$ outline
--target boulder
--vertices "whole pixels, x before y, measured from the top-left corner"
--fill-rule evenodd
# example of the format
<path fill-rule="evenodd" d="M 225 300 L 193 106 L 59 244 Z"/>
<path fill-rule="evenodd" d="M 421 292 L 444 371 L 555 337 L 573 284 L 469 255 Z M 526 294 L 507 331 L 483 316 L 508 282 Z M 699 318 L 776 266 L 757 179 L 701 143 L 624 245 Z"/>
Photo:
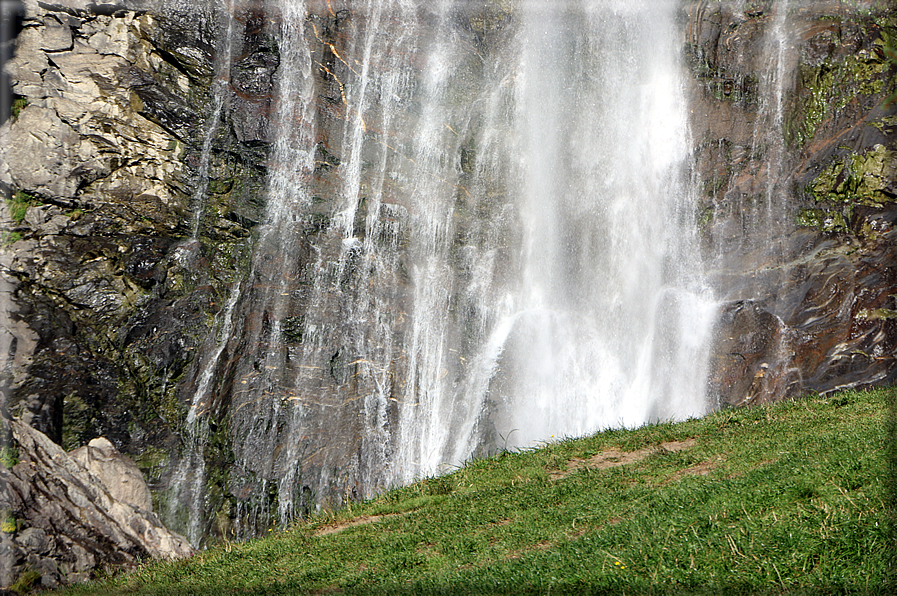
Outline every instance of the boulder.
<path fill-rule="evenodd" d="M 43 587 L 54 587 L 67 583 L 89 579 L 97 569 L 108 565 L 129 567 L 149 558 L 177 558 L 189 556 L 193 551 L 186 539 L 167 530 L 152 510 L 148 489 L 134 463 L 121 455 L 107 439 L 97 439 L 75 453 L 68 454 L 45 435 L 14 419 L 9 421 L 13 443 L 6 447 L 3 464 L 0 468 L 0 555 L 0 587 L 9 587 L 21 573 L 36 571 L 41 576 L 40 583 Z"/>
<path fill-rule="evenodd" d="M 114 499 L 144 511 L 152 512 L 152 500 L 150 492 L 139 469 L 132 459 L 120 453 L 110 441 L 105 438 L 101 437 L 90 441 L 88 445 L 73 450 L 69 455 L 103 482 Z"/>

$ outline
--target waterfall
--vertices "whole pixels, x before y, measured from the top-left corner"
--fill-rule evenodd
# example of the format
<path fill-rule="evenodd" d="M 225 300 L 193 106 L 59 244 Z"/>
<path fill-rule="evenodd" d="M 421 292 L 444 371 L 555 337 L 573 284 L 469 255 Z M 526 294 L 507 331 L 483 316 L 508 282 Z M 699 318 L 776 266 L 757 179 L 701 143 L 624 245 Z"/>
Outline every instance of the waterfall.
<path fill-rule="evenodd" d="M 226 2 L 222 8 L 224 14 L 228 16 L 224 33 L 224 48 L 218 52 L 219 62 L 215 68 L 217 76 L 212 88 L 212 102 L 213 106 L 207 124 L 200 155 L 198 171 L 198 182 L 194 191 L 191 202 L 193 213 L 193 219 L 191 229 L 191 238 L 195 240 L 199 237 L 200 228 L 208 187 L 212 145 L 219 128 L 222 110 L 225 102 L 226 91 L 230 81 L 231 58 L 233 39 L 234 19 L 232 18 L 233 8 L 232 2 Z"/>
<path fill-rule="evenodd" d="M 786 172 L 785 159 L 784 117 L 785 113 L 785 89 L 791 87 L 790 83 L 796 64 L 796 58 L 789 36 L 789 0 L 779 0 L 775 5 L 772 27 L 768 32 L 765 46 L 766 64 L 761 80 L 759 92 L 761 100 L 760 113 L 754 132 L 754 150 L 765 152 L 766 181 L 765 186 L 765 202 L 757 221 L 764 229 L 764 233 L 756 234 L 760 241 L 773 246 L 775 255 L 783 256 L 783 238 L 789 227 L 790 218 L 785 210 L 790 203 L 787 199 L 788 181 L 783 179 Z"/>
<path fill-rule="evenodd" d="M 185 421 L 184 444 L 170 483 L 174 489 L 168 500 L 167 511 L 162 512 L 170 523 L 174 521 L 194 546 L 198 546 L 207 530 L 205 504 L 207 477 L 205 455 L 209 429 L 207 417 L 216 374 L 219 370 L 220 360 L 234 327 L 234 314 L 240 295 L 240 282 L 236 281 L 231 289 L 225 305 L 216 321 L 199 361 L 199 373 Z M 193 213 L 190 239 L 176 251 L 175 257 L 182 260 L 185 268 L 194 266 L 203 248 L 199 239 L 201 229 L 202 215 L 207 197 L 213 143 L 219 130 L 222 112 L 230 80 L 234 39 L 233 0 L 222 0 L 219 7 L 224 23 L 215 66 L 216 77 L 212 87 L 211 110 L 208 116 L 200 154 L 196 185 L 190 202 Z"/>
<path fill-rule="evenodd" d="M 473 133 L 493 141 L 479 144 L 484 177 L 500 176 L 506 186 L 499 243 L 485 234 L 476 247 L 464 246 L 489 279 L 460 279 L 451 262 L 457 248 L 453 196 L 427 192 L 427 217 L 415 227 L 415 240 L 429 249 L 416 264 L 412 357 L 408 383 L 418 394 L 406 397 L 400 416 L 402 481 L 463 462 L 478 450 L 526 446 L 554 437 L 577 436 L 606 427 L 699 415 L 707 410 L 704 394 L 708 338 L 714 313 L 713 297 L 701 281 L 691 191 L 686 171 L 689 144 L 674 18 L 675 2 L 615 2 L 521 3 L 517 35 L 497 71 L 507 75 L 484 83 L 487 92 L 473 101 L 485 105 L 481 128 Z M 453 294 L 467 281 L 463 299 L 492 310 L 478 321 L 452 320 Z M 451 80 L 431 91 L 426 105 L 437 111 Z M 448 57 L 437 53 L 436 68 L 424 77 L 453 76 L 443 65 Z M 448 53 L 460 43 L 448 38 L 434 50 Z M 457 326 L 473 327 L 476 338 L 458 338 Z M 452 122 L 453 113 L 440 112 L 433 119 Z M 436 178 L 451 179 L 453 171 L 441 171 Z M 501 251 L 503 263 L 492 263 Z"/>
<path fill-rule="evenodd" d="M 258 231 L 251 269 L 238 297 L 224 309 L 222 329 L 234 323 L 228 338 L 219 337 L 210 359 L 224 381 L 210 401 L 225 405 L 233 448 L 230 491 L 253 495 L 237 503 L 238 535 L 247 536 L 311 510 L 369 496 L 386 487 L 441 472 L 477 456 L 617 426 L 700 415 L 709 409 L 704 396 L 708 340 L 716 304 L 701 275 L 689 165 L 689 143 L 674 0 L 499 2 L 368 0 L 341 12 L 330 2 L 312 7 L 298 0 L 270 1 L 267 8 L 280 21 L 280 54 L 265 219 Z M 222 349 L 234 357 L 218 364 Z"/>

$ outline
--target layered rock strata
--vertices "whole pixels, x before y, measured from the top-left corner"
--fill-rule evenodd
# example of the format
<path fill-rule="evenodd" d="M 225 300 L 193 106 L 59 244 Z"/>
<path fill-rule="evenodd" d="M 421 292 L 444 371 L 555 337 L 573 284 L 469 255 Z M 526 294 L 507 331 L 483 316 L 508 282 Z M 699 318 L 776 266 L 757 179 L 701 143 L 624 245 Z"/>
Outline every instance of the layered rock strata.
<path fill-rule="evenodd" d="M 8 587 L 25 574 L 38 574 L 31 579 L 37 585 L 49 588 L 90 578 L 98 570 L 133 566 L 150 558 L 178 558 L 191 555 L 192 549 L 186 539 L 167 530 L 152 511 L 147 487 L 134 462 L 121 454 L 105 439 L 96 439 L 78 452 L 67 454 L 45 435 L 18 421 L 11 421 L 12 441 L 4 448 L 0 479 L 0 586 Z"/>

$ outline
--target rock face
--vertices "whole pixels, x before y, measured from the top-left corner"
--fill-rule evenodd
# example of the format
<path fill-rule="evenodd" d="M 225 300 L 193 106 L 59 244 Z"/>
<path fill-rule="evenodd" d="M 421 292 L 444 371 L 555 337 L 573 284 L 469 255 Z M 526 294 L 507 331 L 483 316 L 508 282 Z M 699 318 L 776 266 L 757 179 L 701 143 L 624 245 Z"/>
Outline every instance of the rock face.
<path fill-rule="evenodd" d="M 372 108 L 359 132 L 352 128 L 356 115 L 345 94 L 362 78 L 364 15 L 354 2 L 309 1 L 301 35 L 307 37 L 314 101 L 295 119 L 314 126 L 309 205 L 294 214 L 297 251 L 287 256 L 256 245 L 267 199 L 268 162 L 276 136 L 274 99 L 286 65 L 278 44 L 285 3 L 234 1 L 228 14 L 219 2 L 148 1 L 123 4 L 27 0 L 14 56 L 6 66 L 15 94 L 15 112 L 0 129 L 0 177 L 8 207 L 0 210 L 0 355 L 0 407 L 66 449 L 80 449 L 67 466 L 102 477 L 111 461 L 137 487 L 135 470 L 114 456 L 114 448 L 131 456 L 147 479 L 156 509 L 171 527 L 185 533 L 193 522 L 196 542 L 257 533 L 268 526 L 279 508 L 300 515 L 319 501 L 362 497 L 347 467 L 357 464 L 361 414 L 341 407 L 403 377 L 404 354 L 379 373 L 357 356 L 351 343 L 323 341 L 325 323 L 336 338 L 351 331 L 345 300 L 313 285 L 320 272 L 354 300 L 359 314 L 375 303 L 391 306 L 378 325 L 399 337 L 408 309 L 407 254 L 396 255 L 390 284 L 368 276 L 362 256 L 337 263 L 345 238 L 335 224 L 353 134 L 369 136 L 359 163 L 385 162 L 413 141 L 376 137 L 392 118 L 423 119 L 416 98 L 391 97 L 387 87 L 363 91 L 401 116 Z M 683 0 L 683 50 L 688 68 L 695 176 L 701 190 L 698 212 L 705 259 L 721 302 L 708 391 L 720 407 L 763 403 L 814 391 L 897 382 L 897 159 L 894 45 L 897 38 L 897 10 L 880 2 L 783 1 L 763 0 Z M 273 290 L 288 296 L 290 316 L 279 322 L 289 366 L 321 371 L 307 374 L 302 390 L 314 398 L 308 410 L 340 420 L 341 433 L 330 436 L 346 467 L 333 466 L 321 450 L 282 444 L 266 454 L 243 442 L 247 435 L 278 433 L 284 419 L 256 417 L 254 404 L 276 392 L 286 403 L 298 397 L 265 373 L 274 319 L 252 307 Z M 453 81 L 452 98 L 465 112 L 487 76 L 483 67 L 509 45 L 516 24 L 513 1 L 459 2 L 450 21 L 474 52 Z M 479 178 L 477 136 L 456 142 L 459 180 L 454 253 L 461 264 L 476 235 L 498 230 L 508 192 L 497 178 Z M 410 184 L 399 159 L 387 181 L 367 170 L 358 173 L 358 186 L 381 184 L 390 200 L 380 206 L 377 242 L 406 247 L 409 215 L 397 189 Z M 84 577 L 92 557 L 129 565 L 149 547 L 131 546 L 132 532 L 119 528 L 108 549 L 85 543 L 66 569 L 66 579 Z M 46 559 L 65 540 L 36 524 L 4 539 L 4 546 L 63 577 Z M 197 441 L 186 419 L 209 359 L 215 359 L 203 441 Z M 299 483 L 298 495 L 278 495 L 274 481 L 290 467 L 328 480 L 328 491 Z M 148 510 L 145 490 L 115 497 L 123 511 Z M 403 62 L 402 83 L 413 89 L 420 56 L 389 57 Z M 216 339 L 227 312 L 244 326 L 226 343 Z M 313 297 L 323 315 L 313 337 L 305 314 Z M 296 359 L 304 344 L 321 343 L 312 367 Z M 349 226 L 362 231 L 373 216 L 363 202 Z M 59 453 L 12 422 L 19 437 L 47 453 Z M 192 522 L 183 515 L 185 498 L 204 514 Z M 254 278 L 246 280 L 254 249 L 260 250 Z M 232 289 L 242 282 L 244 299 L 231 304 Z M 309 435 L 324 435 L 332 425 L 310 425 Z M 299 447 L 309 450 L 300 464 L 288 461 Z M 445 306 L 462 305 L 464 287 Z M 469 264 L 464 281 L 480 283 Z M 377 414 L 393 421 L 395 409 Z"/>
<path fill-rule="evenodd" d="M 139 469 L 131 459 L 121 455 L 111 442 L 101 437 L 91 440 L 87 445 L 71 451 L 69 455 L 103 483 L 112 497 L 116 500 L 144 511 L 152 511 L 152 500 L 150 492 Z"/>
<path fill-rule="evenodd" d="M 4 456 L 0 471 L 0 511 L 3 515 L 0 536 L 0 586 L 8 587 L 23 573 L 28 571 L 40 573 L 40 586 L 51 587 L 88 578 L 97 570 L 109 565 L 128 567 L 148 558 L 177 558 L 190 555 L 193 551 L 186 539 L 168 531 L 152 511 L 148 489 L 134 463 L 122 455 L 105 439 L 95 439 L 91 445 L 68 455 L 44 434 L 14 419 L 11 423 L 12 442 L 4 448 Z M 102 478 L 93 473 L 92 469 L 100 469 Z"/>
<path fill-rule="evenodd" d="M 264 100 L 246 90 L 236 118 L 230 117 L 233 92 L 214 84 L 219 59 L 233 36 L 235 52 L 240 52 L 244 30 L 231 15 L 213 11 L 218 2 L 136 1 L 119 4 L 73 0 L 47 3 L 25 0 L 13 57 L 3 66 L 13 87 L 13 110 L 0 128 L 0 182 L 5 200 L 0 212 L 0 338 L 0 404 L 5 418 L 16 416 L 66 449 L 82 448 L 83 461 L 105 467 L 110 446 L 90 443 L 100 437 L 134 458 L 156 495 L 157 510 L 165 511 L 165 491 L 178 456 L 185 412 L 180 392 L 212 317 L 219 309 L 245 255 L 252 226 L 259 220 L 265 161 L 258 135 L 242 144 L 227 123 L 264 110 Z M 90 556 L 115 564 L 154 554 L 122 542 L 125 552 L 115 554 L 116 542 Z M 277 63 L 261 36 L 253 52 L 266 64 Z M 139 488 L 124 500 L 149 511 L 146 489 Z M 210 458 L 222 460 L 227 456 L 210 448 Z M 85 577 L 80 566 L 68 578 Z M 246 20 L 252 36 L 257 22 Z"/>
<path fill-rule="evenodd" d="M 697 145 L 696 162 L 704 184 L 702 220 L 707 256 L 724 299 L 731 300 L 721 313 L 710 391 L 725 405 L 744 405 L 788 398 L 809 391 L 826 392 L 841 388 L 893 382 L 897 379 L 897 301 L 897 196 L 894 191 L 897 108 L 893 95 L 895 87 L 894 39 L 897 34 L 897 11 L 872 3 L 862 10 L 833 1 L 780 3 L 701 2 L 688 5 L 688 52 L 695 77 L 692 126 Z"/>

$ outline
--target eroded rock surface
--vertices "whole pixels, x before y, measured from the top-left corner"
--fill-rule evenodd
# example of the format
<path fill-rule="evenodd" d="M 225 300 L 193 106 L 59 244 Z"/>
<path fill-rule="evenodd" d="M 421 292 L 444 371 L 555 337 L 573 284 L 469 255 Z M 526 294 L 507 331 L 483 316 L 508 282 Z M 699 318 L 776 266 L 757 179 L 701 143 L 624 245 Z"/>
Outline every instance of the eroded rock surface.
<path fill-rule="evenodd" d="M 152 511 L 153 506 L 150 492 L 139 469 L 131 459 L 121 455 L 111 442 L 101 437 L 92 440 L 85 446 L 77 448 L 69 453 L 69 457 L 73 458 L 92 474 L 100 479 L 114 499 L 144 511 Z"/>
<path fill-rule="evenodd" d="M 700 220 L 713 282 L 724 300 L 713 357 L 710 392 L 721 405 L 744 405 L 782 399 L 810 391 L 824 391 L 897 381 L 897 266 L 897 196 L 894 189 L 897 109 L 893 99 L 896 65 L 887 53 L 897 38 L 897 10 L 883 5 L 853 6 L 831 1 L 789 3 L 785 12 L 781 2 L 701 1 L 687 4 L 687 50 L 695 82 L 691 98 L 693 136 L 697 142 L 696 163 L 704 186 Z"/>
<path fill-rule="evenodd" d="M 12 58 L 4 65 L 15 93 L 13 111 L 0 128 L 0 182 L 5 200 L 0 209 L 0 345 L 4 358 L 0 370 L 0 407 L 67 449 L 82 448 L 87 461 L 105 460 L 110 445 L 131 456 L 144 474 L 163 514 L 177 515 L 178 505 L 166 506 L 173 465 L 177 463 L 195 356 L 246 259 L 252 228 L 262 218 L 266 141 L 256 132 L 237 139 L 233 122 L 254 122 L 255 131 L 265 130 L 268 110 L 264 97 L 277 62 L 269 31 L 249 16 L 257 3 L 234 3 L 236 15 L 228 14 L 214 1 L 138 0 L 124 3 L 24 0 L 24 16 Z M 230 53 L 252 55 L 269 70 L 252 73 L 245 89 L 214 84 Z M 221 468 L 226 462 L 228 441 L 222 440 L 208 453 Z M 148 511 L 146 490 L 140 489 L 128 499 Z M 215 509 L 225 497 L 220 491 L 208 500 Z M 109 445 L 89 444 L 103 436 Z"/>
<path fill-rule="evenodd" d="M 149 558 L 178 558 L 190 555 L 193 551 L 186 539 L 167 530 L 153 512 L 147 499 L 148 490 L 136 466 L 104 439 L 98 439 L 79 453 L 67 454 L 47 436 L 14 419 L 10 424 L 12 441 L 7 445 L 0 471 L 0 586 L 9 587 L 22 572 L 37 571 L 42 587 L 56 587 L 62 584 L 87 579 L 96 571 L 110 565 L 122 567 L 132 566 Z M 91 469 L 100 471 L 102 478 L 93 473 Z M 133 490 L 123 491 L 123 485 L 128 485 Z"/>

